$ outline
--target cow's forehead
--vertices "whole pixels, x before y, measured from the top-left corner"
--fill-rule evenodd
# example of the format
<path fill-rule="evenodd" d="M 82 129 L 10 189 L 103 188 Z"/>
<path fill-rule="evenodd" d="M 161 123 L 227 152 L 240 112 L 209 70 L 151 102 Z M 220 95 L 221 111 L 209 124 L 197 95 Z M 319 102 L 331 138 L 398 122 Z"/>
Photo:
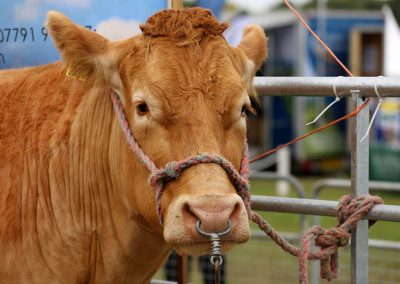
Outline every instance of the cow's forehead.
<path fill-rule="evenodd" d="M 135 88 L 139 85 L 147 90 L 152 89 L 159 98 L 168 100 L 170 104 L 180 105 L 181 100 L 197 98 L 210 101 L 220 110 L 227 105 L 227 100 L 231 101 L 235 98 L 242 98 L 245 90 L 245 84 L 243 80 L 243 65 L 240 57 L 223 37 L 222 33 L 228 25 L 218 22 L 207 9 L 191 9 L 183 11 L 165 10 L 149 18 L 147 22 L 141 26 L 143 34 L 137 38 L 138 47 L 135 56 L 131 57 L 133 61 L 127 64 L 128 70 L 134 70 L 126 77 L 128 84 Z"/>
<path fill-rule="evenodd" d="M 154 75 L 162 75 L 176 77 L 181 74 L 183 77 L 199 77 L 194 81 L 199 81 L 205 77 L 210 76 L 216 73 L 221 73 L 224 69 L 231 71 L 233 65 L 229 60 L 232 54 L 229 46 L 223 37 L 222 33 L 227 27 L 227 23 L 219 23 L 209 10 L 198 8 L 183 10 L 164 10 L 152 16 L 141 26 L 143 33 L 142 38 L 147 49 L 146 61 L 149 61 L 146 66 L 153 69 Z M 193 82 L 193 78 L 189 79 Z"/>
<path fill-rule="evenodd" d="M 205 88 L 223 88 L 229 86 L 239 92 L 244 88 L 238 65 L 234 65 L 233 55 L 225 41 L 221 39 L 216 40 L 211 40 L 199 45 L 181 47 L 177 46 L 173 43 L 164 41 L 153 45 L 146 57 L 146 63 L 141 65 L 148 78 L 149 78 L 163 89 L 166 88 L 192 89 L 196 89 L 201 90 Z M 203 90 L 206 94 L 210 91 Z"/>
<path fill-rule="evenodd" d="M 150 56 L 146 63 L 141 65 L 141 69 L 131 78 L 133 81 L 131 92 L 133 98 L 138 95 L 138 88 L 143 98 L 155 99 L 165 115 L 170 116 L 191 114 L 189 115 L 193 116 L 204 107 L 221 114 L 227 112 L 238 104 L 243 103 L 243 97 L 247 97 L 246 89 L 242 78 L 230 61 L 229 56 L 225 56 L 213 59 L 214 56 L 209 56 L 205 59 L 194 59 L 196 51 L 190 51 L 184 55 L 187 57 L 183 59 L 178 50 L 170 49 L 168 52 L 164 51 L 154 56 Z"/>

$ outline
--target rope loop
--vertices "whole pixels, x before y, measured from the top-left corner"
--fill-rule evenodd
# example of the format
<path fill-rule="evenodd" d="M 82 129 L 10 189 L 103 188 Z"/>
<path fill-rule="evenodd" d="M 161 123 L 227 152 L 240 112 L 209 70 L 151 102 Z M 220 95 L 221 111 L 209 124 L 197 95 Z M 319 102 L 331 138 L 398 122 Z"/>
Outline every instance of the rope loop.
<path fill-rule="evenodd" d="M 179 177 L 184 170 L 192 166 L 203 163 L 213 163 L 219 165 L 224 169 L 239 195 L 243 199 L 248 215 L 251 216 L 250 198 L 248 178 L 249 166 L 247 152 L 247 143 L 246 141 L 240 171 L 236 170 L 232 163 L 227 160 L 223 157 L 215 154 L 203 153 L 193 156 L 181 161 L 173 161 L 166 164 L 164 168 L 155 170 L 156 171 L 151 172 L 149 180 L 150 185 L 156 189 L 156 198 L 157 214 L 161 224 L 163 223 L 161 211 L 161 196 L 165 188 L 165 185 L 170 181 Z"/>
<path fill-rule="evenodd" d="M 315 242 L 316 245 L 320 247 L 325 247 L 332 246 L 343 247 L 349 244 L 350 236 L 351 236 L 349 232 L 342 228 L 338 227 L 334 227 L 326 230 L 320 235 L 316 237 Z"/>
<path fill-rule="evenodd" d="M 330 281 L 338 278 L 339 274 L 338 275 L 337 269 L 331 269 L 332 265 L 333 267 L 337 267 L 337 255 L 336 255 L 329 260 L 321 260 L 321 264 L 320 277 L 325 280 Z"/>
<path fill-rule="evenodd" d="M 337 209 L 337 214 L 338 224 L 347 229 L 348 230 L 355 228 L 357 222 L 367 214 L 373 206 L 384 203 L 382 199 L 378 196 L 365 195 L 361 195 L 356 197 L 352 197 L 351 195 L 346 195 L 340 200 Z M 369 220 L 369 226 L 372 226 L 377 221 Z"/>

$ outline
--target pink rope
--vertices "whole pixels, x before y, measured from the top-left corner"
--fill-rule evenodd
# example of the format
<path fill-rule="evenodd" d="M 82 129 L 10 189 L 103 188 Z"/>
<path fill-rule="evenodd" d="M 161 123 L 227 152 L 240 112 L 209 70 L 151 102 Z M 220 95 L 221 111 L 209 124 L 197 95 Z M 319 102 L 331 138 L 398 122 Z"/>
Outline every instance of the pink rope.
<path fill-rule="evenodd" d="M 114 109 L 118 117 L 118 120 L 125 136 L 129 146 L 133 152 L 140 161 L 151 173 L 157 170 L 157 168 L 153 161 L 145 154 L 133 136 L 124 112 L 122 104 L 119 98 L 115 93 L 111 93 L 111 101 L 112 99 Z"/>
<path fill-rule="evenodd" d="M 159 169 L 152 173 L 150 177 L 150 184 L 156 188 L 156 193 L 157 213 L 162 224 L 162 217 L 160 204 L 161 202 L 161 196 L 164 190 L 165 184 L 172 180 L 176 179 L 180 176 L 181 172 L 191 166 L 203 163 L 214 163 L 220 165 L 226 172 L 232 183 L 235 187 L 237 192 L 244 202 L 248 213 L 251 213 L 250 202 L 250 198 L 248 181 L 247 177 L 240 174 L 229 161 L 222 157 L 214 154 L 202 153 L 178 162 L 168 162 L 163 169 Z M 246 165 L 242 163 L 241 169 Z M 245 172 L 246 174 L 246 170 L 240 170 Z M 242 156 L 246 158 L 246 155 Z"/>

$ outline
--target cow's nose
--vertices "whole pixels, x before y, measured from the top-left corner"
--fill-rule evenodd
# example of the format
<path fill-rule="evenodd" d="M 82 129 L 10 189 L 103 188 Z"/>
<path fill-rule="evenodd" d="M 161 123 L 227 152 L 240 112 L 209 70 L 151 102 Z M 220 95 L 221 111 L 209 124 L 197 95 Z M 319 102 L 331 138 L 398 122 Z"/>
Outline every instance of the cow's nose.
<path fill-rule="evenodd" d="M 232 227 L 237 224 L 241 209 L 240 202 L 235 196 L 227 196 L 205 195 L 189 200 L 184 208 L 184 215 L 190 214 L 195 219 L 201 221 L 201 229 L 206 232 L 221 232 L 227 229 L 229 219 L 232 223 Z M 189 224 L 193 224 L 191 221 Z"/>

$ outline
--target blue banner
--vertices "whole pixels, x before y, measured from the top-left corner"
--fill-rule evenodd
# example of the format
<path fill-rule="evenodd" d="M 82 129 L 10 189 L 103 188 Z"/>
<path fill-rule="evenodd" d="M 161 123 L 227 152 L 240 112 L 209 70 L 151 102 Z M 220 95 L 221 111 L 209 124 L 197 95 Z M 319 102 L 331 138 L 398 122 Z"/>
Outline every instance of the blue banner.
<path fill-rule="evenodd" d="M 0 69 L 22 67 L 43 64 L 59 60 L 59 54 L 55 48 L 44 26 L 45 19 L 49 10 L 55 10 L 61 12 L 70 18 L 75 22 L 114 40 L 130 37 L 140 32 L 139 28 L 139 24 L 145 21 L 149 16 L 158 11 L 167 7 L 167 0 L 132 0 L 128 1 L 124 0 L 115 0 L 113 1 L 101 0 L 17 0 L 9 1 L 1 0 L 0 21 Z"/>

